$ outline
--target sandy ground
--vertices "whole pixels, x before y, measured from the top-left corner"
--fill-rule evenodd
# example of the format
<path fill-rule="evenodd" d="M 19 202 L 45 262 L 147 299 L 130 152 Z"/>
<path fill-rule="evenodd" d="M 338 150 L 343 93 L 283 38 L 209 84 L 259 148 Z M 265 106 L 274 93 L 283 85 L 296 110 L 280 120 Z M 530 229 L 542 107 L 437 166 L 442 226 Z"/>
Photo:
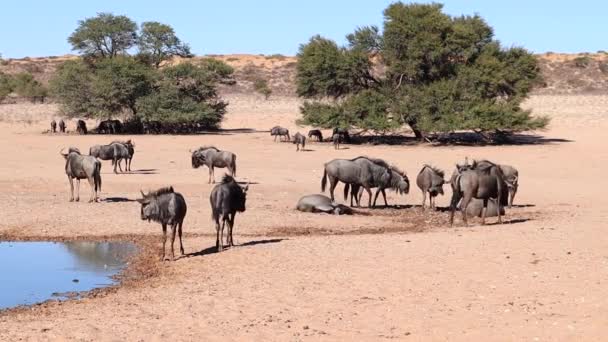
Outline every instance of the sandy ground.
<path fill-rule="evenodd" d="M 1 239 L 47 238 L 52 239 L 78 238 L 99 239 L 122 236 L 143 240 L 160 237 L 160 226 L 139 220 L 138 191 L 171 185 L 185 196 L 189 207 L 185 223 L 187 258 L 161 264 L 156 275 L 95 297 L 61 303 L 52 303 L 0 314 L 0 340 L 348 340 L 604 340 L 608 325 L 608 238 L 603 234 L 608 222 L 605 169 L 608 165 L 608 144 L 603 140 L 608 123 L 608 96 L 536 96 L 526 103 L 535 113 L 551 115 L 553 121 L 550 130 L 539 133 L 536 144 L 493 147 L 369 146 L 351 146 L 336 152 L 329 144 L 310 143 L 308 152 L 296 153 L 293 144 L 274 143 L 266 131 L 276 123 L 304 133 L 308 129 L 294 126 L 299 102 L 285 98 L 266 102 L 248 98 L 230 98 L 231 106 L 221 134 L 189 136 L 135 136 L 134 173 L 113 175 L 108 161 L 103 163 L 102 203 L 68 203 L 68 186 L 58 149 L 73 145 L 85 151 L 93 144 L 107 143 L 116 137 L 41 134 L 56 109 L 53 105 L 0 105 L 0 200 L 2 204 Z M 517 207 L 507 213 L 506 224 L 462 227 L 459 214 L 454 229 L 447 225 L 447 212 L 420 213 L 421 195 L 414 182 L 408 196 L 389 195 L 390 209 L 364 210 L 368 215 L 345 217 L 299 213 L 293 209 L 299 196 L 319 192 L 323 163 L 335 158 L 350 158 L 360 155 L 380 156 L 405 169 L 413 180 L 424 162 L 433 164 L 451 173 L 454 163 L 465 158 L 485 158 L 519 167 L 521 184 L 516 201 Z M 236 217 L 235 240 L 239 246 L 219 254 L 214 253 L 214 235 L 208 200 L 212 185 L 207 184 L 207 169 L 191 169 L 189 149 L 208 144 L 237 153 L 238 179 L 251 182 L 246 212 Z M 438 200 L 440 207 L 448 205 L 450 192 L 446 186 L 446 195 Z M 88 199 L 88 185 L 82 183 L 81 198 Z M 217 170 L 215 177 L 219 180 L 224 170 Z"/>

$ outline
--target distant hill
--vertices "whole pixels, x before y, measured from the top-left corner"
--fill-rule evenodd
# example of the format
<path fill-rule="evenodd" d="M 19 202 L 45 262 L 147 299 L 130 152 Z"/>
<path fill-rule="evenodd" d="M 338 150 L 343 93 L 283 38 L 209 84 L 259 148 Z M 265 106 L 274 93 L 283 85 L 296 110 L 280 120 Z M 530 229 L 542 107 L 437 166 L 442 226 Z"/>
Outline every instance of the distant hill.
<path fill-rule="evenodd" d="M 545 81 L 545 85 L 533 91 L 537 94 L 608 94 L 608 53 L 599 52 L 594 54 L 568 54 L 546 53 L 538 56 Z M 223 61 L 235 68 L 235 78 L 238 83 L 234 86 L 221 88 L 221 92 L 225 94 L 244 94 L 253 92 L 253 82 L 259 78 L 267 80 L 272 90 L 274 95 L 289 96 L 295 96 L 295 77 L 297 58 L 288 56 L 276 55 L 261 55 L 235 54 L 233 55 L 216 55 L 198 56 L 190 59 L 176 58 L 169 63 L 174 64 L 189 60 L 195 63 L 204 58 L 215 58 Z M 48 83 L 58 65 L 67 60 L 78 58 L 72 55 L 46 57 L 15 59 L 6 59 L 0 62 L 0 72 L 10 73 L 29 72 L 33 74 L 35 78 L 44 83 Z"/>

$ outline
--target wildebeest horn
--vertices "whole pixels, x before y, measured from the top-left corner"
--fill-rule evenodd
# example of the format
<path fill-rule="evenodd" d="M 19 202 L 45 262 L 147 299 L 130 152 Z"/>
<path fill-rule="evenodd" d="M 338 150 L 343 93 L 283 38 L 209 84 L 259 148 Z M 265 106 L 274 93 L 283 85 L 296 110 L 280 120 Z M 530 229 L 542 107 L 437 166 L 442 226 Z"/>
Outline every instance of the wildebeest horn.
<path fill-rule="evenodd" d="M 65 148 L 62 148 L 60 151 L 60 155 L 65 156 L 67 156 L 67 153 L 64 154 L 63 151 Z"/>
<path fill-rule="evenodd" d="M 243 188 L 243 189 L 246 193 L 248 190 L 248 188 L 250 183 L 249 180 Z"/>
<path fill-rule="evenodd" d="M 147 197 L 146 194 L 145 195 L 141 189 L 140 192 L 142 196 L 142 198 L 146 198 Z"/>

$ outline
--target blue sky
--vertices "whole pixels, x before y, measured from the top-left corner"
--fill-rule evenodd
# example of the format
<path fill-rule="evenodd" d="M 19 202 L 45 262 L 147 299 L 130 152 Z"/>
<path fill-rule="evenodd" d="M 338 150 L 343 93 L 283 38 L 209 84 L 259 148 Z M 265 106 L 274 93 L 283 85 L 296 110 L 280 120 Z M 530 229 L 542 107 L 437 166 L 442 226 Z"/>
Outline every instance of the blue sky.
<path fill-rule="evenodd" d="M 374 24 L 381 25 L 383 9 L 393 1 L 377 0 L 315 0 L 297 1 L 277 0 L 187 1 L 175 0 L 171 1 L 139 0 L 69 1 L 65 0 L 45 1 L 22 0 L 3 3 L 0 12 L 0 53 L 5 58 L 14 58 L 57 55 L 72 53 L 66 37 L 77 27 L 77 21 L 103 11 L 127 15 L 139 23 L 152 20 L 172 25 L 180 38 L 190 44 L 195 54 L 255 53 L 295 55 L 300 44 L 316 33 L 343 43 L 345 34 L 352 32 L 355 27 Z M 608 10 L 608 1 L 594 0 L 563 1 L 559 0 L 511 0 L 507 1 L 473 0 L 445 0 L 445 12 L 454 15 L 479 13 L 495 28 L 496 37 L 507 46 L 522 46 L 535 52 L 594 52 L 598 50 L 608 50 L 608 28 L 606 21 Z"/>

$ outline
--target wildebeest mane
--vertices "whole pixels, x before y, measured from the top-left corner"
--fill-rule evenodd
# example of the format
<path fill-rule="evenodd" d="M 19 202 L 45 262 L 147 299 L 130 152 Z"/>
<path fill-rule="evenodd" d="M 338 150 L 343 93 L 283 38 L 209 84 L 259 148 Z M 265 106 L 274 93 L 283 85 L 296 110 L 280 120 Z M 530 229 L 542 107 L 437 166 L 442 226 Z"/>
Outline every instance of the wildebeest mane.
<path fill-rule="evenodd" d="M 231 176 L 227 174 L 225 174 L 222 179 L 222 184 L 227 184 L 232 182 L 236 182 L 234 178 Z"/>
<path fill-rule="evenodd" d="M 351 159 L 351 161 L 355 161 L 359 159 L 366 159 L 377 165 L 390 169 L 391 167 L 387 162 L 383 160 L 378 158 L 374 158 L 366 156 L 361 156 Z"/>
<path fill-rule="evenodd" d="M 146 196 L 151 196 L 156 197 L 161 195 L 170 193 L 174 193 L 174 190 L 172 186 L 167 186 L 169 187 L 165 187 L 149 192 L 150 193 Z"/>
<path fill-rule="evenodd" d="M 210 145 L 204 145 L 206 146 L 202 146 L 196 151 L 203 151 L 209 149 L 211 149 L 219 152 L 220 150 L 214 146 Z"/>
<path fill-rule="evenodd" d="M 421 173 L 425 168 L 429 168 L 430 169 L 437 174 L 443 178 L 445 175 L 444 171 L 434 166 L 428 165 L 429 164 L 424 164 L 423 168 L 421 169 Z"/>

